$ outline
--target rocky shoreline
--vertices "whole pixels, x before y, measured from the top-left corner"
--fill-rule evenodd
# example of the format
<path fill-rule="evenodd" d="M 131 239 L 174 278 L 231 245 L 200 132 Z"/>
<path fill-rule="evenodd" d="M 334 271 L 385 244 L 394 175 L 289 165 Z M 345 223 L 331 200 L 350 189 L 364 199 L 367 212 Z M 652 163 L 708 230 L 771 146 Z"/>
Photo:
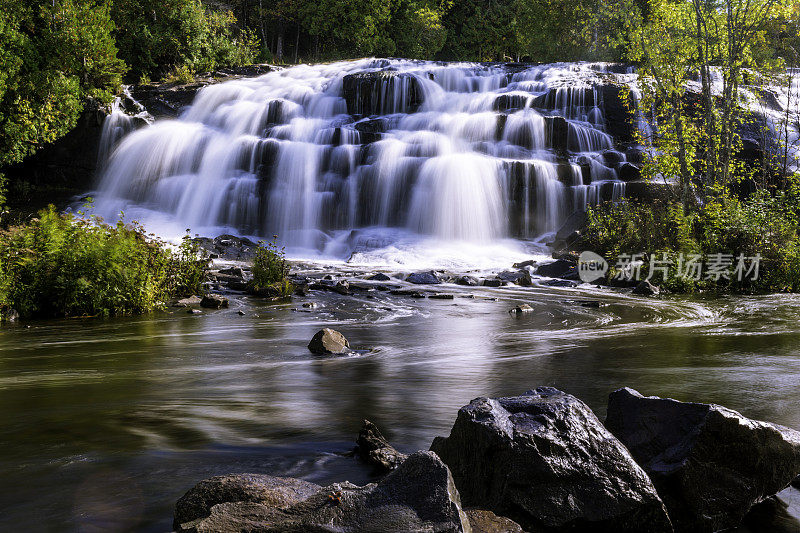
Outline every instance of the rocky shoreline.
<path fill-rule="evenodd" d="M 323 487 L 297 479 L 274 477 L 264 474 L 230 474 L 201 481 L 176 503 L 173 528 L 182 532 L 418 531 L 486 533 L 591 531 L 596 532 L 714 532 L 738 526 L 748 516 L 780 508 L 780 500 L 773 496 L 790 485 L 800 486 L 800 432 L 773 424 L 752 420 L 723 406 L 644 396 L 631 389 L 620 389 L 610 394 L 607 417 L 604 423 L 579 399 L 552 387 L 539 387 L 516 397 L 478 398 L 461 408 L 449 436 L 435 438 L 429 450 L 405 455 L 392 448 L 374 425 L 365 420 L 354 454 L 387 475 L 377 482 L 358 487 L 346 481 Z"/>

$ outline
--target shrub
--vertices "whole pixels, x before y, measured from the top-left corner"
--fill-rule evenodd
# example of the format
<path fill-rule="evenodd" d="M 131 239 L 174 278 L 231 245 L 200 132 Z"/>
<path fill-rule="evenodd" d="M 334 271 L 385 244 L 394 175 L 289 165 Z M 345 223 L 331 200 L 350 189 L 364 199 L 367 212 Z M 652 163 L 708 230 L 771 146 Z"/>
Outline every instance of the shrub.
<path fill-rule="evenodd" d="M 251 270 L 253 275 L 250 285 L 253 292 L 269 292 L 277 296 L 289 296 L 294 288 L 287 278 L 289 272 L 289 268 L 285 258 L 285 251 L 277 246 L 277 235 L 270 243 L 259 242 Z"/>
<path fill-rule="evenodd" d="M 688 212 L 680 203 L 659 203 L 647 204 L 628 201 L 604 204 L 591 209 L 588 214 L 588 223 L 578 246 L 602 254 L 613 266 L 619 254 L 646 254 L 641 273 L 646 276 L 649 268 L 648 257 L 662 258 L 664 254 L 673 263 L 666 280 L 658 279 L 667 289 L 677 292 L 708 290 L 744 292 L 800 291 L 800 188 L 794 183 L 787 190 L 774 193 L 759 191 L 744 201 L 723 194 Z M 710 257 L 720 254 L 733 254 L 735 260 L 740 254 L 748 258 L 760 256 L 758 279 L 728 279 L 695 279 L 682 276 L 676 268 L 680 255 L 698 254 L 707 265 Z"/>
<path fill-rule="evenodd" d="M 187 238 L 173 251 L 166 243 L 148 236 L 137 223 L 108 225 L 98 218 L 58 214 L 52 206 L 25 225 L 14 227 L 0 233 L 0 307 L 17 310 L 22 317 L 61 317 L 129 315 L 143 313 L 163 307 L 170 298 L 200 292 L 205 274 L 205 262 L 199 259 L 195 245 Z"/>
<path fill-rule="evenodd" d="M 185 84 L 190 83 L 194 80 L 195 74 L 189 66 L 183 65 L 172 69 L 168 74 L 163 77 L 162 81 L 165 83 L 178 83 Z"/>

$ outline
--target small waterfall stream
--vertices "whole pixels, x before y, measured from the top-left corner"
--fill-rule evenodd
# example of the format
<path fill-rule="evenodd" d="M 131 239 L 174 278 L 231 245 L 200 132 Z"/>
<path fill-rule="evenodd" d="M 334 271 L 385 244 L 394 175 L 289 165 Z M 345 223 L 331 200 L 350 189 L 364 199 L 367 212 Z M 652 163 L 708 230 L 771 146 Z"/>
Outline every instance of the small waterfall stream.
<path fill-rule="evenodd" d="M 288 248 L 338 254 L 353 252 L 358 231 L 366 229 L 384 245 L 398 235 L 487 244 L 503 239 L 534 239 L 556 231 L 568 215 L 602 199 L 618 198 L 625 191 L 616 169 L 625 159 L 624 153 L 613 151 L 615 144 L 607 125 L 604 92 L 597 89 L 601 76 L 611 76 L 603 64 L 497 65 L 366 59 L 332 64 L 286 68 L 255 78 L 230 81 L 202 89 L 177 120 L 164 120 L 134 131 L 118 110 L 108 119 L 105 160 L 95 209 L 108 219 L 131 209 L 143 223 L 151 218 L 171 221 L 176 227 L 270 237 L 275 234 Z"/>

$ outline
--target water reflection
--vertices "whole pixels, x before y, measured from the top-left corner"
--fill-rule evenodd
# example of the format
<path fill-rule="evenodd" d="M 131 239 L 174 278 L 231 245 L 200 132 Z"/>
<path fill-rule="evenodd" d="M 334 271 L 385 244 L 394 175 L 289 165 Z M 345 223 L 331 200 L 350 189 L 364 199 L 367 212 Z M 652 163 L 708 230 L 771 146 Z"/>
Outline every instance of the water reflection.
<path fill-rule="evenodd" d="M 4 481 L 0 505 L 9 512 L 0 517 L 0 528 L 27 526 L 37 530 L 37 516 L 47 516 L 55 530 L 82 530 L 135 523 L 135 528 L 158 531 L 169 526 L 172 502 L 189 486 L 202 477 L 231 470 L 270 472 L 329 481 L 345 478 L 363 482 L 368 476 L 357 464 L 332 452 L 346 450 L 364 418 L 377 422 L 401 449 L 427 448 L 434 435 L 447 433 L 458 408 L 476 396 L 516 394 L 539 385 L 553 385 L 581 397 L 602 417 L 608 392 L 627 385 L 649 394 L 723 404 L 751 416 L 800 428 L 800 408 L 795 400 L 800 376 L 800 299 L 787 296 L 710 299 L 645 300 L 609 293 L 542 288 L 520 289 L 445 289 L 456 294 L 454 300 L 417 300 L 370 292 L 350 299 L 331 294 L 313 294 L 319 307 L 310 312 L 297 311 L 301 302 L 270 306 L 246 299 L 236 301 L 231 309 L 190 316 L 181 310 L 139 319 L 46 322 L 0 329 L 0 476 Z M 371 348 L 369 354 L 329 359 L 313 357 L 305 347 L 309 339 L 323 325 L 341 330 L 357 348 Z M 520 302 L 530 302 L 535 312 L 519 318 L 506 311 Z M 586 299 L 602 302 L 599 307 L 581 305 Z M 129 514 L 108 511 L 125 507 Z"/>

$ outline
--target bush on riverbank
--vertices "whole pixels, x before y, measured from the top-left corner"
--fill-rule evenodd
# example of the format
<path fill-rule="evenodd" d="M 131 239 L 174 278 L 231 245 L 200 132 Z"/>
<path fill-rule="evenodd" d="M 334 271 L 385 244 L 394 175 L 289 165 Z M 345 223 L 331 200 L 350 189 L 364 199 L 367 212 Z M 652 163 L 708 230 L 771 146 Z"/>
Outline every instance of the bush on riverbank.
<path fill-rule="evenodd" d="M 800 185 L 796 182 L 785 190 L 772 193 L 761 190 L 743 201 L 725 194 L 712 199 L 690 211 L 679 202 L 640 203 L 628 200 L 606 204 L 590 209 L 587 227 L 583 233 L 580 245 L 583 249 L 595 251 L 607 259 L 612 267 L 611 277 L 618 274 L 621 266 L 614 268 L 620 256 L 643 254 L 641 277 L 647 277 L 652 267 L 657 266 L 667 269 L 666 277 L 663 269 L 654 270 L 654 281 L 675 292 L 692 292 L 700 290 L 751 292 L 800 291 Z M 747 275 L 740 281 L 736 275 L 707 277 L 705 272 L 696 280 L 695 271 L 689 271 L 688 258 L 700 255 L 700 262 L 707 266 L 721 258 L 720 254 L 726 254 L 723 260 L 731 262 L 729 271 L 733 274 L 740 255 L 746 258 L 760 257 L 757 280 Z M 665 255 L 668 264 L 659 263 Z M 746 268 L 752 263 L 748 260 Z"/>
<path fill-rule="evenodd" d="M 201 293 L 206 262 L 198 259 L 198 248 L 187 238 L 173 251 L 163 242 L 146 235 L 142 227 L 135 223 L 110 225 L 97 218 L 87 219 L 57 213 L 52 206 L 26 224 L 0 232 L 0 308 L 7 310 L 14 309 L 23 317 L 52 317 L 107 316 L 140 314 L 162 307 L 173 297 Z"/>
<path fill-rule="evenodd" d="M 251 270 L 253 277 L 250 283 L 251 292 L 258 293 L 268 293 L 282 297 L 289 296 L 294 288 L 288 279 L 289 267 L 286 261 L 284 249 L 277 246 L 276 238 L 272 241 L 267 243 L 261 242 L 256 250 Z"/>

